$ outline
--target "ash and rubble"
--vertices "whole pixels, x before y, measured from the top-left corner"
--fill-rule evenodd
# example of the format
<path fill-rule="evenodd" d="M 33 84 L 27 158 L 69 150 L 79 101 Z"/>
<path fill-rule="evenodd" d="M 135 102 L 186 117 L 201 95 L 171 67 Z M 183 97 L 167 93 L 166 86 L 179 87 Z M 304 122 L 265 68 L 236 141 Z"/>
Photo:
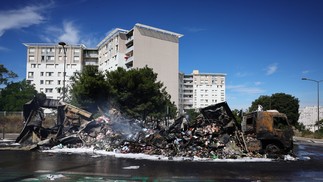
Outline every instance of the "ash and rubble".
<path fill-rule="evenodd" d="M 228 158 L 233 159 L 244 157 L 263 157 L 264 155 L 258 150 L 250 150 L 245 143 L 257 143 L 257 139 L 251 136 L 244 136 L 226 102 L 213 105 L 200 110 L 200 115 L 195 118 L 190 120 L 185 116 L 181 116 L 176 119 L 168 126 L 160 123 L 157 127 L 154 121 L 144 122 L 139 120 L 126 118 L 121 115 L 119 111 L 115 109 L 111 109 L 106 113 L 102 113 L 102 116 L 95 118 L 88 112 L 74 106 L 64 103 L 48 99 L 44 101 L 39 101 L 35 100 L 25 104 L 24 108 L 25 124 L 24 128 L 16 140 L 16 142 L 31 149 L 39 149 L 43 150 L 50 149 L 58 145 L 70 148 L 87 147 L 92 147 L 98 150 L 112 151 L 120 153 L 142 153 L 152 155 L 162 155 L 170 158 L 175 157 L 194 157 L 216 159 L 224 159 Z M 50 128 L 43 128 L 41 123 L 44 120 L 42 111 L 42 107 L 57 108 L 57 121 L 54 127 Z"/>

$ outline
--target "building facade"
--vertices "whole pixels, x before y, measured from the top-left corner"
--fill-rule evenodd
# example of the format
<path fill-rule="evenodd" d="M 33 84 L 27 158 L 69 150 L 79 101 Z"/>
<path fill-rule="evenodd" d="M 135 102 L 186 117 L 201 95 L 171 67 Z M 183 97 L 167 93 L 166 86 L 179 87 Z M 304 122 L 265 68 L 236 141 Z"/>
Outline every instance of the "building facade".
<path fill-rule="evenodd" d="M 154 72 L 158 74 L 157 79 L 165 84 L 166 90 L 170 95 L 173 102 L 179 107 L 178 77 L 179 71 L 179 38 L 184 35 L 141 24 L 137 24 L 130 30 L 118 29 L 113 30 L 98 44 L 96 48 L 87 48 L 83 45 L 66 45 L 66 58 L 62 46 L 55 44 L 32 44 L 28 43 L 24 44 L 27 48 L 27 73 L 26 80 L 35 85 L 37 91 L 45 93 L 49 98 L 58 99 L 62 98 L 63 79 L 64 65 L 66 72 L 65 76 L 66 84 L 66 88 L 68 88 L 70 75 L 71 77 L 75 71 L 81 71 L 84 65 L 96 65 L 102 71 L 106 70 L 111 71 L 115 70 L 119 67 L 127 69 L 142 68 L 146 66 L 153 69 Z"/>
<path fill-rule="evenodd" d="M 66 73 L 65 76 L 65 88 L 67 88 L 70 83 L 69 79 L 76 71 L 80 71 L 84 65 L 83 58 L 84 45 L 69 45 L 65 46 L 65 54 L 63 47 L 58 45 L 51 44 L 29 43 L 24 44 L 27 48 L 27 56 L 26 79 L 29 83 L 33 84 L 38 92 L 42 92 L 46 94 L 48 98 L 58 99 L 62 99 L 63 94 L 62 93 L 64 81 L 64 69 Z"/>
<path fill-rule="evenodd" d="M 192 74 L 188 74 L 186 75 L 182 73 L 179 76 L 179 80 L 180 84 L 179 87 L 180 96 L 179 94 L 180 108 L 179 106 L 180 113 L 182 113 L 189 109 L 197 109 L 221 102 L 223 102 L 226 100 L 225 89 L 225 78 L 226 74 L 220 73 L 201 73 L 200 74 L 198 70 L 194 70 Z"/>
<path fill-rule="evenodd" d="M 115 70 L 119 67 L 123 67 L 127 70 L 137 68 L 142 68 L 146 66 L 153 69 L 154 72 L 158 74 L 157 79 L 163 83 L 171 97 L 171 99 L 177 107 L 179 106 L 178 89 L 179 81 L 178 83 L 179 65 L 179 38 L 184 35 L 137 23 L 131 30 L 116 29 L 110 32 L 103 41 L 98 44 L 99 65 L 99 69 L 111 71 Z"/>
<path fill-rule="evenodd" d="M 300 108 L 299 111 L 300 114 L 298 122 L 303 124 L 307 130 L 308 128 L 309 130 L 314 132 L 315 131 L 319 128 L 318 127 L 316 124 L 318 115 L 318 107 L 316 106 L 307 106 L 309 107 Z M 320 111 L 319 116 L 319 120 L 323 119 L 323 107 L 320 106 L 319 111 Z"/>

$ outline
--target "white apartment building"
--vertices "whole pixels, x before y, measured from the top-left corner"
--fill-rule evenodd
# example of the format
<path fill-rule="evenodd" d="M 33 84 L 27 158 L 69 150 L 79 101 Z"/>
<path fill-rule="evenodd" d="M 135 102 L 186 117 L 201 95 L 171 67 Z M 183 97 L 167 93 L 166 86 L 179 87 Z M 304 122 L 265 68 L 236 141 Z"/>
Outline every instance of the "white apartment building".
<path fill-rule="evenodd" d="M 319 128 L 315 125 L 317 121 L 318 111 L 318 107 L 316 106 L 308 106 L 298 110 L 300 114 L 298 121 L 299 123 L 303 123 L 306 129 L 308 129 L 313 132 Z M 319 109 L 320 113 L 319 114 L 319 120 L 323 119 L 323 107 L 320 106 Z"/>
<path fill-rule="evenodd" d="M 120 67 L 127 69 L 140 68 L 147 66 L 153 69 L 154 72 L 158 74 L 158 81 L 163 82 L 167 92 L 171 95 L 171 100 L 178 106 L 179 102 L 178 83 L 179 65 L 179 38 L 184 35 L 141 24 L 136 24 L 131 30 L 117 29 L 112 30 L 97 46 L 97 48 L 87 48 L 83 45 L 69 45 L 67 41 L 66 50 L 66 63 L 64 64 L 64 52 L 61 45 L 55 44 L 41 44 L 27 43 L 23 44 L 27 47 L 27 71 L 26 80 L 35 85 L 37 91 L 45 93 L 49 98 L 57 99 L 61 99 L 62 95 L 64 65 L 66 70 L 66 87 L 68 88 L 70 75 L 71 77 L 75 71 L 81 71 L 84 65 L 97 65 L 100 70 L 105 70 L 112 71 Z"/>
<path fill-rule="evenodd" d="M 220 73 L 201 73 L 200 74 L 198 70 L 194 70 L 192 74 L 188 74 L 186 75 L 182 73 L 180 74 L 179 79 L 180 84 L 179 88 L 180 96 L 179 94 L 180 102 L 180 106 L 179 108 L 181 113 L 185 112 L 185 110 L 190 109 L 197 109 L 221 102 L 223 102 L 226 100 L 225 93 L 225 78 L 226 74 Z"/>
<path fill-rule="evenodd" d="M 27 47 L 27 65 L 26 80 L 32 84 L 34 84 L 37 91 L 42 92 L 46 94 L 48 98 L 58 99 L 62 99 L 62 92 L 64 76 L 64 66 L 66 74 L 65 78 L 65 87 L 67 88 L 70 83 L 69 79 L 76 71 L 80 71 L 83 66 L 83 51 L 86 47 L 83 45 L 69 45 L 65 46 L 66 54 L 66 58 L 64 52 L 63 47 L 56 44 L 27 43 L 23 44 Z"/>

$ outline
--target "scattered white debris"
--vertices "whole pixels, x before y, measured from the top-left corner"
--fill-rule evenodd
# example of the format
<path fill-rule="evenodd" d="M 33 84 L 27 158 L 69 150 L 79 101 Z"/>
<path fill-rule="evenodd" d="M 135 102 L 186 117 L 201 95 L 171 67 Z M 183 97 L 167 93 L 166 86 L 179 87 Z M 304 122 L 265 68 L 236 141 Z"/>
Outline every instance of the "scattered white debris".
<path fill-rule="evenodd" d="M 123 167 L 123 169 L 139 169 L 141 167 L 139 166 L 130 166 L 126 167 Z"/>
<path fill-rule="evenodd" d="M 46 175 L 46 178 L 52 181 L 60 178 L 64 178 L 65 176 L 61 174 L 56 174 L 58 175 L 54 174 L 56 175 L 51 174 L 47 174 L 49 175 Z"/>
<path fill-rule="evenodd" d="M 284 158 L 285 161 L 295 161 L 298 159 L 290 155 L 285 155 Z"/>

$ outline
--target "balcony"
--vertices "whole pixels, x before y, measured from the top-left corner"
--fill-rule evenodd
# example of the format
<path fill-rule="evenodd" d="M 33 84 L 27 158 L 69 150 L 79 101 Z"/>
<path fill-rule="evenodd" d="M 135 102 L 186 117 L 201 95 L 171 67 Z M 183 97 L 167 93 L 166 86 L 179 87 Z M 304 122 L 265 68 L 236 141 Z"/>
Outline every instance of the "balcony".
<path fill-rule="evenodd" d="M 126 45 L 131 42 L 133 41 L 133 36 L 130 37 L 129 36 L 125 42 Z"/>
<path fill-rule="evenodd" d="M 125 62 L 128 63 L 129 62 L 133 62 L 134 60 L 134 56 L 128 57 L 126 55 L 125 60 Z"/>
<path fill-rule="evenodd" d="M 128 70 L 132 68 L 133 66 L 133 61 L 127 61 L 126 65 L 125 63 L 127 70 Z"/>
<path fill-rule="evenodd" d="M 83 55 L 85 56 L 83 57 L 88 58 L 98 58 L 98 54 L 96 53 L 87 53 Z"/>
<path fill-rule="evenodd" d="M 126 50 L 126 54 L 129 55 L 132 51 L 133 53 L 134 47 L 135 46 L 130 46 L 132 47 L 128 47 Z"/>

